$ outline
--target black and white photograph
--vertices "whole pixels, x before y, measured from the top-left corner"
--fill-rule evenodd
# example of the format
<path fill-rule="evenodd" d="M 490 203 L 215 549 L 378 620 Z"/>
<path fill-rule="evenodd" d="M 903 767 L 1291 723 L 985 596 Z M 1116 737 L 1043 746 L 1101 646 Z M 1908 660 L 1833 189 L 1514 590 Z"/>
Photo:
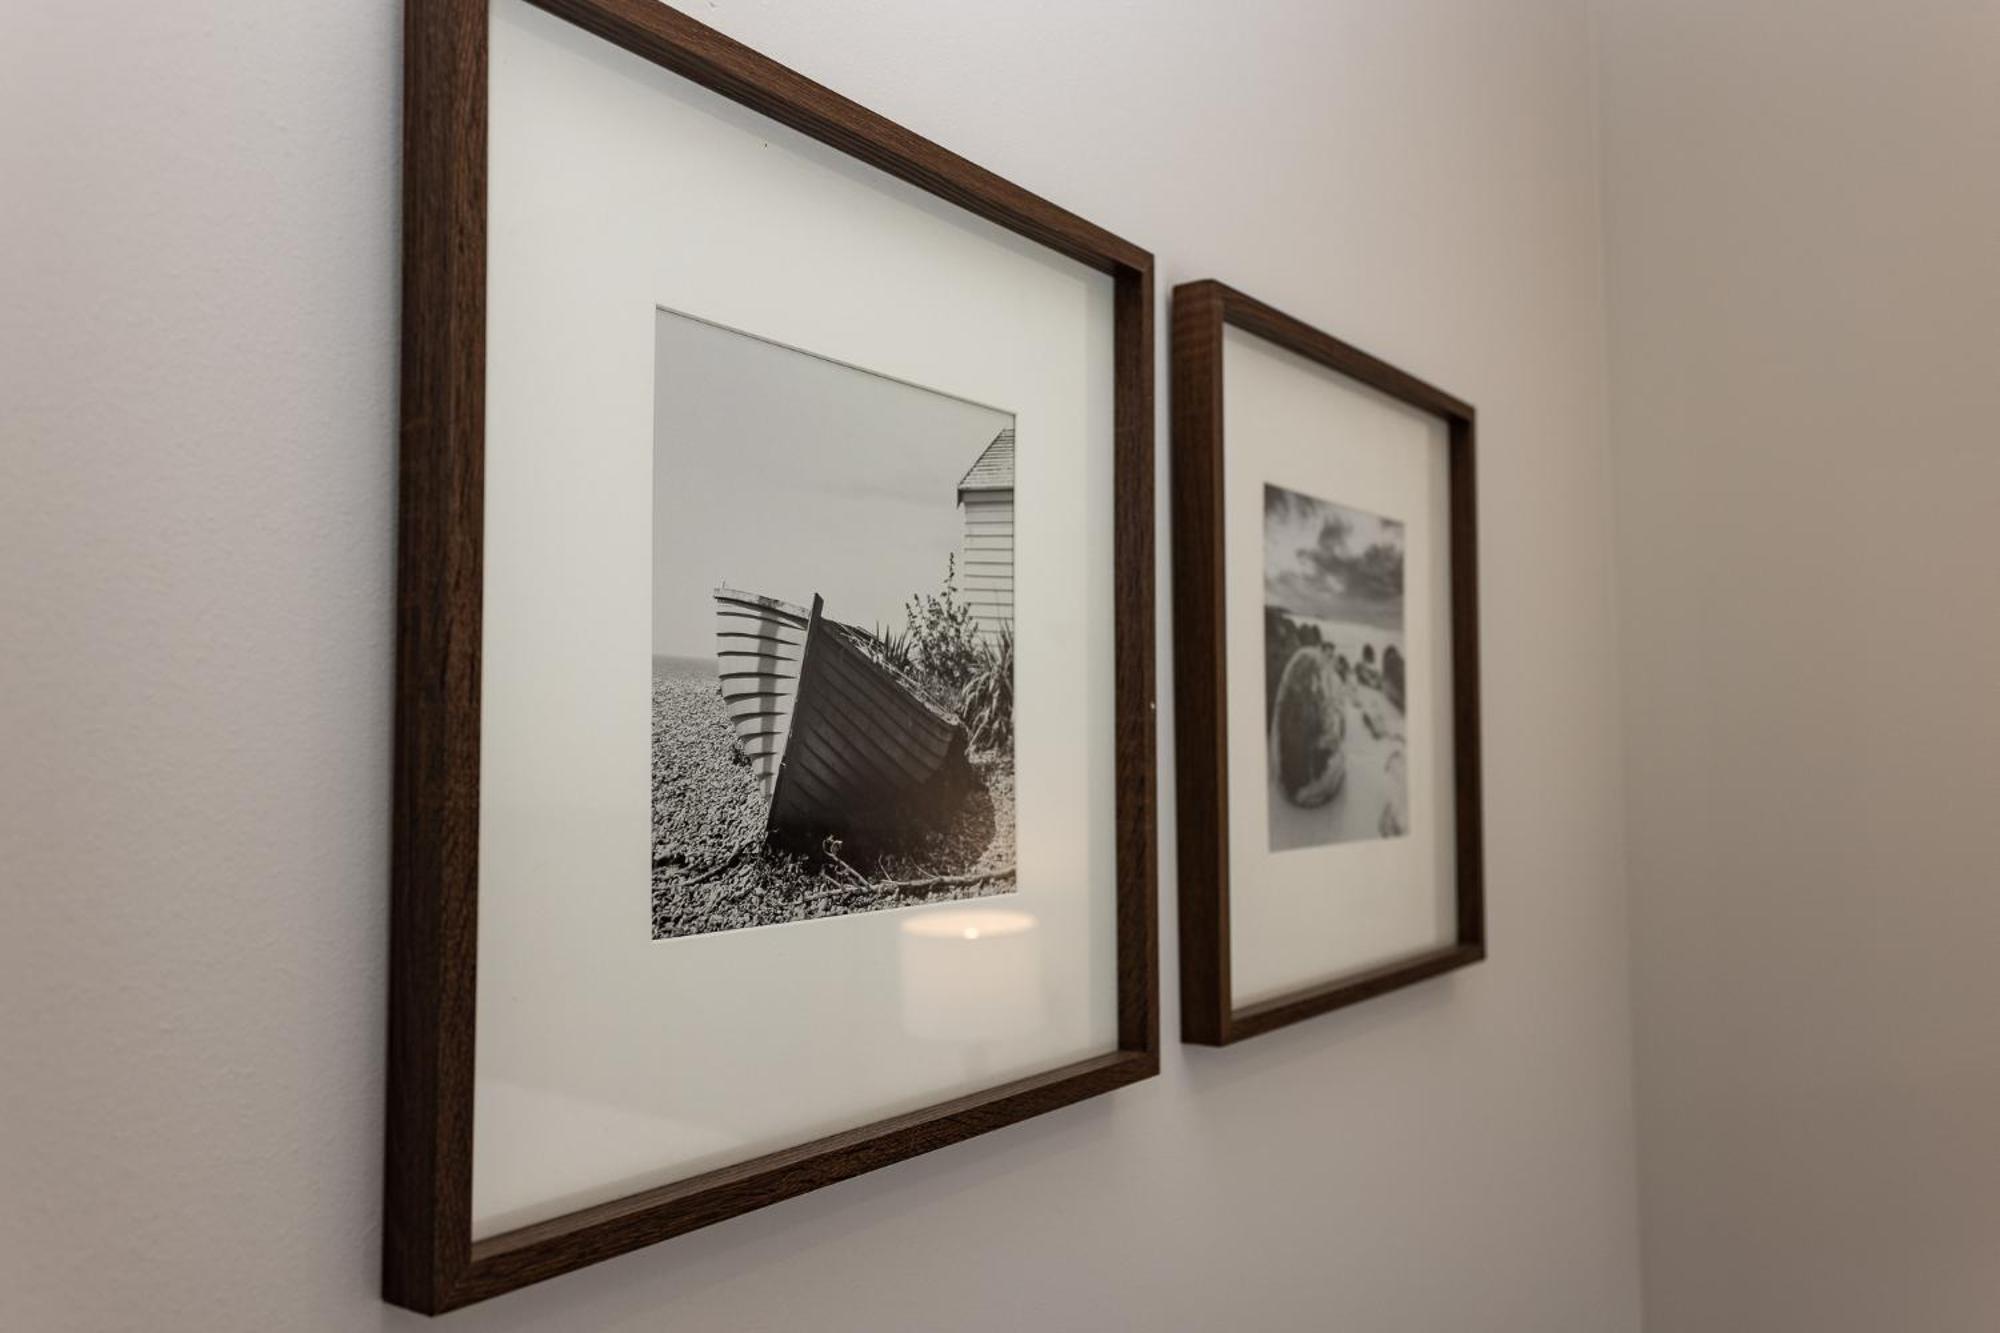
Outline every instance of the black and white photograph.
<path fill-rule="evenodd" d="M 1015 889 L 1014 745 L 1014 418 L 1008 413 L 665 309 L 656 314 L 652 631 L 652 935 L 662 939 L 1011 892 Z"/>
<path fill-rule="evenodd" d="M 1398 837 L 1409 831 L 1404 614 L 1404 523 L 1266 483 L 1264 490 L 1264 591 L 1265 686 L 1270 851 Z"/>

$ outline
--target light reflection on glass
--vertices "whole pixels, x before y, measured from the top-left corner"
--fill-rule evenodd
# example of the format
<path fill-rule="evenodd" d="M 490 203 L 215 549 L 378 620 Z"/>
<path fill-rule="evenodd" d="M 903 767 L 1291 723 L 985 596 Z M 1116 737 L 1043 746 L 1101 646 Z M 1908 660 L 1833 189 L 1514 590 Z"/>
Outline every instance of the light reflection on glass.
<path fill-rule="evenodd" d="M 1043 1026 L 1043 1006 L 1037 917 L 1019 910 L 945 908 L 916 915 L 902 924 L 900 934 L 902 1012 L 905 1030 L 919 1038 L 957 1044 L 992 1043 L 1033 1034 Z"/>

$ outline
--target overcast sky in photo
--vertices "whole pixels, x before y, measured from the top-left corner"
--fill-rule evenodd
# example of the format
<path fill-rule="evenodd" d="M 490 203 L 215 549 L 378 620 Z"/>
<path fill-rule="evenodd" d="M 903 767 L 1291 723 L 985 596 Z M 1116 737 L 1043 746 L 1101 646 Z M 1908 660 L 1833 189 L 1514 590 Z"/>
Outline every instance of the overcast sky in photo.
<path fill-rule="evenodd" d="M 991 440 L 1013 421 L 1010 415 L 670 312 L 656 315 L 654 478 L 653 654 L 708 657 L 716 650 L 713 590 L 722 584 L 805 606 L 819 593 L 831 618 L 868 627 L 901 627 L 910 596 L 939 591 L 962 534 L 956 484 Z"/>
<path fill-rule="evenodd" d="M 1264 521 L 1265 603 L 1305 618 L 1353 623 L 1400 631 L 1403 619 L 1403 559 L 1406 531 L 1404 523 L 1268 484 L 1265 488 Z M 1371 548 L 1383 548 L 1371 558 Z"/>

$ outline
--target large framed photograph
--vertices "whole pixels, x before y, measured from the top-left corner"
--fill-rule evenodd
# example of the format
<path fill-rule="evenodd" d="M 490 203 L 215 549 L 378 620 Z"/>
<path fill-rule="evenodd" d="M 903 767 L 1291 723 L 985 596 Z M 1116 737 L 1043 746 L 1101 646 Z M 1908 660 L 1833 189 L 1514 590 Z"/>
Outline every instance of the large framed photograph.
<path fill-rule="evenodd" d="M 1173 483 L 1183 1040 L 1220 1046 L 1464 966 L 1485 957 L 1479 734 L 1477 559 L 1473 408 L 1456 398 L 1234 289 L 1209 280 L 1176 287 L 1172 301 Z"/>
<path fill-rule="evenodd" d="M 1142 251 L 651 0 L 409 0 L 406 34 L 405 334 L 385 1296 L 431 1314 L 468 1304 L 1132 1082 L 1157 1072 L 1152 571 L 1151 257 Z"/>

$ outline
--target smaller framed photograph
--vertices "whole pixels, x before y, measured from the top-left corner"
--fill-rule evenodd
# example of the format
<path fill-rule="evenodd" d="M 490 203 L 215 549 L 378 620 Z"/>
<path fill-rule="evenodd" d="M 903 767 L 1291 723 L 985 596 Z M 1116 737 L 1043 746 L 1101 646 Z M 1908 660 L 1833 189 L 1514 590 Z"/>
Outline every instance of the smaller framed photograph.
<path fill-rule="evenodd" d="M 1463 400 L 1214 280 L 1176 287 L 1172 318 L 1173 487 L 1183 1041 L 1221 1046 L 1465 966 L 1485 958 L 1480 749 L 1474 409 Z"/>

